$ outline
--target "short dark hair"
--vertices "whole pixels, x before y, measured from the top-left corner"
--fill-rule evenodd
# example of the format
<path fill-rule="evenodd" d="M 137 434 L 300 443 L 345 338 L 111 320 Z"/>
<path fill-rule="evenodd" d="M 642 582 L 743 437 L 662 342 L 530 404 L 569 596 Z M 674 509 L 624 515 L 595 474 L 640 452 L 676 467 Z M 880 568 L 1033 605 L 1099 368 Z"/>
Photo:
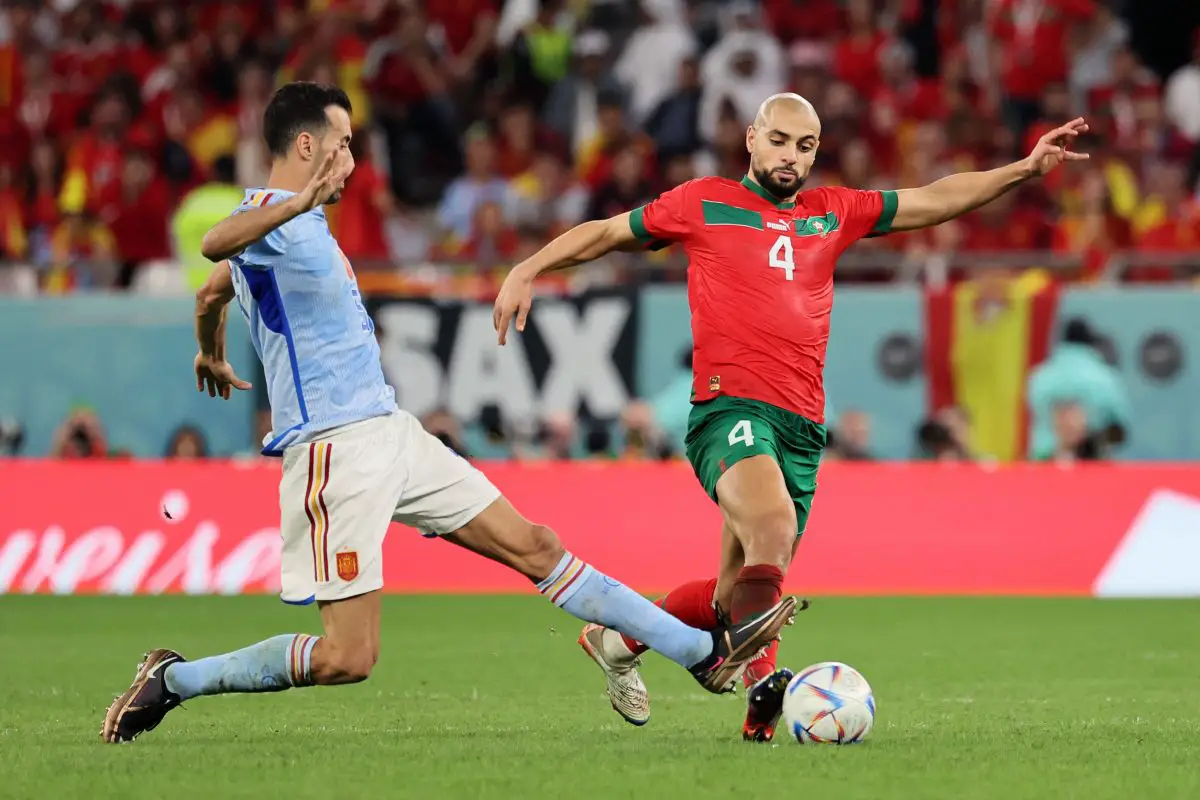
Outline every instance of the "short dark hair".
<path fill-rule="evenodd" d="M 297 81 L 288 83 L 279 88 L 272 97 L 264 113 L 263 130 L 267 146 L 273 156 L 280 157 L 286 156 L 292 142 L 302 131 L 313 133 L 324 129 L 328 124 L 326 110 L 330 105 L 343 108 L 348 114 L 352 112 L 352 105 L 346 93 L 336 86 L 312 82 Z"/>

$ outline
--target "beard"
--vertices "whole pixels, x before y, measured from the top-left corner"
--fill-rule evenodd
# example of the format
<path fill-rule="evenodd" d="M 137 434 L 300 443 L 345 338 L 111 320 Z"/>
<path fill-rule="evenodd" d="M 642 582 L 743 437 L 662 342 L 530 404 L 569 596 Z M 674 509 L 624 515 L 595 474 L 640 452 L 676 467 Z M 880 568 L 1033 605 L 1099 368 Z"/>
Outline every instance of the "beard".
<path fill-rule="evenodd" d="M 776 175 L 774 170 L 770 171 L 752 165 L 753 174 L 758 183 L 770 194 L 778 199 L 783 200 L 789 198 L 803 186 L 806 176 L 800 174 L 796 168 L 792 168 L 797 177 L 793 180 L 783 181 Z"/>
<path fill-rule="evenodd" d="M 340 201 L 343 189 L 338 189 L 333 192 L 325 202 L 324 204 L 327 205 L 337 204 Z"/>

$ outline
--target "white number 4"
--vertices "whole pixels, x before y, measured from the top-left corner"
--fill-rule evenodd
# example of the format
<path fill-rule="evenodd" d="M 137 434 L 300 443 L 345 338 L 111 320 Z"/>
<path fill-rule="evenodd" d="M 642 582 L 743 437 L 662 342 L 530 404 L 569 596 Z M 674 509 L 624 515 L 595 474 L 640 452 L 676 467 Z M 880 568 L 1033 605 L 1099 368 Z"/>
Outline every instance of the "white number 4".
<path fill-rule="evenodd" d="M 789 235 L 781 235 L 776 241 L 769 252 L 769 267 L 778 268 L 785 270 L 786 280 L 792 281 L 794 273 L 793 248 Z"/>
<path fill-rule="evenodd" d="M 731 446 L 740 442 L 748 446 L 753 446 L 754 441 L 749 420 L 741 420 L 733 427 L 728 436 L 728 442 Z"/>

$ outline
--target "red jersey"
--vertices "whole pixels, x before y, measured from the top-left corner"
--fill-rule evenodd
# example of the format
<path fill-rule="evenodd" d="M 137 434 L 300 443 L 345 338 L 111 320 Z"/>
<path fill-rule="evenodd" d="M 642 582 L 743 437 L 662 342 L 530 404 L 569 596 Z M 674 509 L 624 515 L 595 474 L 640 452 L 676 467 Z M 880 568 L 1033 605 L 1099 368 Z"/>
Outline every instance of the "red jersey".
<path fill-rule="evenodd" d="M 823 373 L 833 300 L 833 276 L 836 259 L 857 239 L 889 232 L 897 207 L 896 192 L 865 191 L 834 187 L 799 192 L 795 203 L 780 203 L 747 177 L 740 182 L 710 176 L 684 183 L 631 213 L 631 226 L 636 237 L 655 247 L 679 241 L 689 257 L 688 289 L 693 341 L 693 402 L 701 402 L 720 395 L 756 400 L 789 410 L 821 424 L 824 420 Z"/>

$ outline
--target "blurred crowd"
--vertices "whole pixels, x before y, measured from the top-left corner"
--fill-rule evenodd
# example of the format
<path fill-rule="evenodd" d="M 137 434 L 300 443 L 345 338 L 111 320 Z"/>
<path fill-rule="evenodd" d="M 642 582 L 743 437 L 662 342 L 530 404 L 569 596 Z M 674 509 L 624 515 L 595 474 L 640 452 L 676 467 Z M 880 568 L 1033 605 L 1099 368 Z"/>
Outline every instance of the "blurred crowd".
<path fill-rule="evenodd" d="M 572 223 L 625 210 L 692 176 L 745 173 L 744 129 L 762 98 L 779 90 L 797 91 L 812 100 L 824 120 L 821 152 L 810 185 L 895 188 L 924 184 L 952 171 L 987 167 L 1022 155 L 1048 126 L 1086 112 L 1094 133 L 1079 145 L 1095 153 L 1091 169 L 1064 170 L 960 221 L 926 232 L 874 240 L 859 247 L 881 262 L 927 265 L 954 253 L 975 253 L 982 262 L 1005 252 L 1044 250 L 1060 254 L 1070 280 L 1104 278 L 1116 251 L 1156 253 L 1120 273 L 1126 280 L 1155 281 L 1179 278 L 1177 253 L 1200 252 L 1200 33 L 1192 63 L 1152 72 L 1131 44 L 1130 25 L 1100 0 L 762 0 L 228 0 L 210 3 L 165 3 L 146 0 L 6 0 L 0 8 L 0 263 L 0 289 L 53 292 L 112 286 L 174 292 L 197 282 L 205 267 L 196 253 L 202 232 L 241 199 L 240 187 L 264 184 L 269 164 L 260 136 L 261 113 L 275 85 L 292 78 L 336 82 L 353 98 L 358 168 L 330 222 L 358 272 L 409 273 L 432 261 L 485 272 L 511 264 Z"/>

